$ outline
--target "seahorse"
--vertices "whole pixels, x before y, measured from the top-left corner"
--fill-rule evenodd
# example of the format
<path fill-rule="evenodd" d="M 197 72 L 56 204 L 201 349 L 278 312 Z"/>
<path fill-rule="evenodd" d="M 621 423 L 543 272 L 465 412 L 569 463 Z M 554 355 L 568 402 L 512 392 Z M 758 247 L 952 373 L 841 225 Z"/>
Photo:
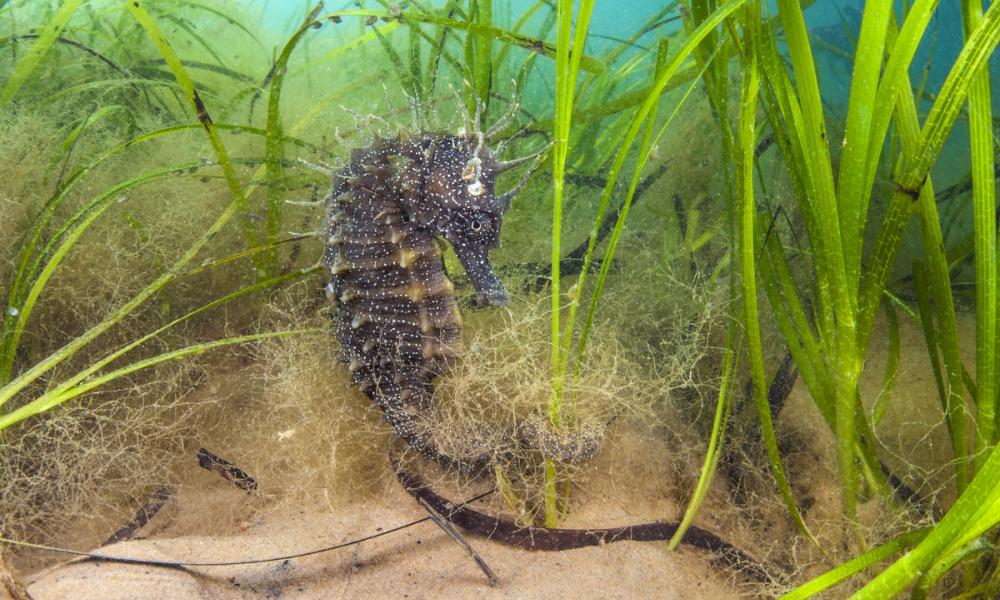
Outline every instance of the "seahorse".
<path fill-rule="evenodd" d="M 487 145 L 497 126 L 485 133 L 479 130 L 477 117 L 475 126 L 468 125 L 456 134 L 439 132 L 381 138 L 352 152 L 349 164 L 336 174 L 327 203 L 325 263 L 332 275 L 327 290 L 336 305 L 336 333 L 341 345 L 341 360 L 347 364 L 353 381 L 379 408 L 396 435 L 431 461 L 468 472 L 480 472 L 506 450 L 501 448 L 473 457 L 448 456 L 441 452 L 420 420 L 432 407 L 434 379 L 446 373 L 463 352 L 461 336 L 462 322 L 453 284 L 446 274 L 438 238 L 451 245 L 475 291 L 475 303 L 485 307 L 505 305 L 510 298 L 490 263 L 489 252 L 499 246 L 502 222 L 514 196 L 522 190 L 532 169 L 508 192 L 496 194 L 496 178 L 501 172 L 535 160 L 539 153 L 503 162 Z M 512 444 L 533 447 L 563 460 L 580 461 L 595 455 L 599 445 L 599 433 L 564 438 L 533 420 L 527 420 L 506 436 Z"/>

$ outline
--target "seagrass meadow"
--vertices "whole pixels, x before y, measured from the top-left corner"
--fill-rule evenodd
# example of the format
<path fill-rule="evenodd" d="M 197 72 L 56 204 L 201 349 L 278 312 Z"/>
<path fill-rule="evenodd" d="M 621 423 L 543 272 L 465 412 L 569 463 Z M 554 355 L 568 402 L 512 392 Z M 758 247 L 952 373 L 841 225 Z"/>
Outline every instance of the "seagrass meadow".
<path fill-rule="evenodd" d="M 938 598 L 1000 598 L 1000 367 L 997 179 L 994 52 L 1000 41 L 1000 6 L 978 0 L 628 0 L 301 0 L 0 0 L 0 598 L 61 598 Z"/>

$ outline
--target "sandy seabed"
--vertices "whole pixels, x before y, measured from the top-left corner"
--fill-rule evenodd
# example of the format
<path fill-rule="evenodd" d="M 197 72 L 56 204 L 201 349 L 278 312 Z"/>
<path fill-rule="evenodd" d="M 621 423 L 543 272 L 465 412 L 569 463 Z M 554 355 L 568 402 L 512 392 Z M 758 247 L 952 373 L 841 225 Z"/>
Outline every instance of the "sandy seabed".
<path fill-rule="evenodd" d="M 410 528 L 343 549 L 295 559 L 252 565 L 176 569 L 109 563 L 70 561 L 33 575 L 27 581 L 34 600 L 74 598 L 79 600 L 146 599 L 353 598 L 738 598 L 739 578 L 702 551 L 691 549 L 669 552 L 665 543 L 624 542 L 563 552 L 531 552 L 471 536 L 467 538 L 495 573 L 500 583 L 492 588 L 469 554 L 431 521 L 425 521 Z M 261 513 L 249 521 L 239 521 L 239 512 L 253 513 L 254 499 L 205 473 L 205 489 L 185 488 L 141 532 L 145 538 L 101 548 L 105 554 L 161 560 L 222 561 L 290 554 L 336 544 L 421 518 L 427 514 L 399 487 L 378 501 L 335 507 L 333 512 L 315 507 Z M 589 504 L 573 514 L 564 525 L 572 527 L 615 520 L 624 523 L 636 518 L 620 508 L 610 515 L 605 502 Z M 230 535 L 176 535 L 208 521 L 229 521 Z"/>
<path fill-rule="evenodd" d="M 623 542 L 563 552 L 531 552 L 472 536 L 466 537 L 500 579 L 493 588 L 465 550 L 433 523 L 428 520 L 407 529 L 342 549 L 294 559 L 250 565 L 177 569 L 71 560 L 37 570 L 18 564 L 33 599 L 114 599 L 361 598 L 755 598 L 774 594 L 731 569 L 710 553 L 686 547 L 671 553 L 664 542 Z M 251 496 L 193 463 L 182 471 L 177 490 L 160 512 L 129 541 L 101 548 L 99 552 L 138 558 L 180 561 L 227 561 L 293 554 L 363 537 L 425 517 L 427 513 L 393 480 L 387 459 L 373 454 L 363 467 L 377 485 L 355 491 L 356 501 L 276 501 L 266 494 Z M 680 517 L 686 495 L 680 480 L 696 474 L 678 473 L 667 442 L 655 433 L 621 425 L 614 427 L 601 454 L 582 474 L 564 527 L 613 526 Z M 945 471 L 932 465 L 947 464 L 945 432 L 940 423 L 920 331 L 904 322 L 901 366 L 894 398 L 880 424 L 880 442 L 887 463 L 927 497 L 947 506 L 951 495 Z M 779 423 L 783 436 L 786 463 L 807 522 L 826 548 L 845 558 L 853 554 L 839 514 L 834 442 L 800 380 L 785 404 Z M 733 506 L 731 484 L 720 474 L 695 522 L 762 561 L 789 585 L 810 579 L 835 565 L 801 542 L 778 500 L 759 496 L 753 506 Z M 876 397 L 885 361 L 885 335 L 876 335 L 862 389 L 866 397 Z M 877 500 L 861 506 L 861 516 L 877 528 L 884 515 Z M 481 509 L 493 513 L 503 505 L 495 498 Z M 475 495 L 467 490 L 445 494 L 455 500 Z M 971 340 L 967 319 L 961 334 Z M 70 534 L 64 543 L 81 547 Z M 274 452 L 274 448 L 257 447 L 257 453 Z M 848 592 L 841 586 L 832 597 Z"/>

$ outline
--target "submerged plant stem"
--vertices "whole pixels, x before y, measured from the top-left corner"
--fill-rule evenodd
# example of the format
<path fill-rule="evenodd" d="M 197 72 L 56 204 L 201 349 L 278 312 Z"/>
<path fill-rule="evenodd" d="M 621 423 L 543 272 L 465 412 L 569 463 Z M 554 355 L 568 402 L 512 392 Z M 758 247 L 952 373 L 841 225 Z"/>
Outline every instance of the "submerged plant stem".
<path fill-rule="evenodd" d="M 128 9 L 143 28 L 160 52 L 184 93 L 198 120 L 201 124 L 218 159 L 233 199 L 240 212 L 244 213 L 248 212 L 247 195 L 235 172 L 227 150 L 221 139 L 209 113 L 191 78 L 165 36 L 149 13 L 137 2 L 125 1 Z M 258 246 L 257 237 L 252 221 L 244 219 L 241 224 L 248 247 Z M 259 256 L 254 255 L 255 267 L 260 277 L 262 267 Z"/>
<path fill-rule="evenodd" d="M 14 71 L 0 89 L 0 107 L 7 105 L 13 98 L 38 67 L 42 60 L 57 40 L 70 19 L 82 3 L 82 0 L 66 0 L 42 30 L 28 52 L 18 63 Z"/>

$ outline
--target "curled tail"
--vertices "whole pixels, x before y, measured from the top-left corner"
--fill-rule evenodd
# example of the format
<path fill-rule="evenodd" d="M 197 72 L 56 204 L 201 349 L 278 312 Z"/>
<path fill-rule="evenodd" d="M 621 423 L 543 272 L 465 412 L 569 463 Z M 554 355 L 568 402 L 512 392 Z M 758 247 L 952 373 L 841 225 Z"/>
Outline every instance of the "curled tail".
<path fill-rule="evenodd" d="M 437 463 L 444 468 L 457 470 L 471 476 L 478 476 L 485 473 L 502 458 L 497 455 L 504 453 L 502 449 L 466 456 L 453 456 L 442 451 L 434 439 L 424 415 L 428 414 L 431 404 L 432 384 L 429 378 L 422 378 L 413 373 L 398 373 L 389 378 L 374 381 L 367 369 L 354 372 L 355 381 L 381 410 L 383 418 L 392 429 L 393 433 L 408 446 L 416 451 L 426 460 Z"/>
<path fill-rule="evenodd" d="M 563 463 L 580 463 L 590 460 L 599 452 L 603 439 L 604 428 L 591 426 L 568 432 L 556 432 L 539 414 L 520 420 L 512 427 L 496 437 L 493 447 L 468 455 L 458 456 L 444 452 L 436 441 L 425 417 L 431 409 L 432 383 L 429 379 L 421 380 L 417 375 L 397 374 L 387 380 L 376 382 L 365 369 L 355 372 L 356 381 L 382 413 L 384 420 L 390 425 L 394 434 L 428 461 L 435 462 L 447 469 L 456 469 L 467 475 L 482 475 L 494 465 L 509 462 L 518 451 L 533 451 Z"/>

